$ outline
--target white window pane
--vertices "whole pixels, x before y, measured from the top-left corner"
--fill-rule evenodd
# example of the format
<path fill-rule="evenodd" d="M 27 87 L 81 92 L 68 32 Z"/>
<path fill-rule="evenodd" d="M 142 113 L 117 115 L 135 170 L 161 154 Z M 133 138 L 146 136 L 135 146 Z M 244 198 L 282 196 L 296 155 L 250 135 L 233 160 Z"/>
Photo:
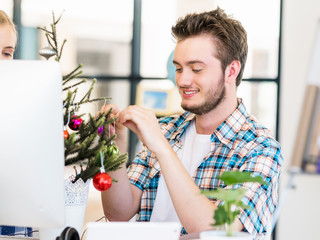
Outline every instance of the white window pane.
<path fill-rule="evenodd" d="M 145 77 L 167 77 L 167 61 L 171 52 L 173 51 L 175 44 L 171 35 L 171 28 L 176 20 L 176 0 L 163 0 L 161 1 L 142 1 L 142 21 L 141 52 L 141 75 Z"/>
<path fill-rule="evenodd" d="M 62 44 L 63 39 L 67 39 L 61 61 L 64 72 L 68 72 L 80 63 L 84 63 L 84 73 L 91 75 L 99 75 L 103 74 L 118 75 L 130 75 L 131 48 L 133 13 L 133 0 L 127 0 L 108 1 L 100 0 L 67 0 L 52 0 L 48 1 L 38 0 L 22 0 L 22 25 L 28 27 L 49 26 L 52 22 L 52 11 L 54 11 L 57 19 L 63 12 L 62 18 L 57 27 L 60 44 Z M 39 48 L 44 47 L 46 43 L 43 32 L 41 32 L 41 39 Z"/>
<path fill-rule="evenodd" d="M 6 12 L 7 15 L 12 18 L 13 16 L 13 1 L 11 0 L 1 0 L 1 7 L 0 9 L 5 12 Z"/>
<path fill-rule="evenodd" d="M 236 19 L 240 20 L 247 32 L 248 38 L 248 46 L 249 48 L 246 66 L 244 74 L 244 78 L 276 78 L 278 73 L 278 56 L 279 38 L 280 16 L 280 0 L 219 0 L 218 5 L 223 9 L 225 9 L 228 14 L 232 14 Z"/>
<path fill-rule="evenodd" d="M 245 105 L 249 113 L 256 117 L 260 123 L 261 123 L 265 126 L 272 131 L 273 135 L 275 136 L 276 127 L 277 107 L 277 84 L 274 82 L 253 82 L 243 81 L 238 88 L 238 96 L 243 99 Z"/>

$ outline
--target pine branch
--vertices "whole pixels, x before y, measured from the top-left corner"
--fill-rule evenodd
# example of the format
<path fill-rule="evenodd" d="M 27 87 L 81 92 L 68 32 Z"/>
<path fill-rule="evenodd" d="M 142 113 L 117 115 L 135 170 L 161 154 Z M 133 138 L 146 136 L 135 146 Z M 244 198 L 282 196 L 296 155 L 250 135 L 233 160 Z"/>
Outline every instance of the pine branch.
<path fill-rule="evenodd" d="M 64 46 L 67 40 L 65 38 L 60 49 L 59 60 L 60 60 Z"/>
<path fill-rule="evenodd" d="M 106 173 L 107 172 L 114 171 L 119 169 L 122 164 L 125 163 L 128 157 L 127 153 L 121 155 L 116 159 L 112 158 L 108 159 L 104 165 Z"/>
<path fill-rule="evenodd" d="M 63 85 L 67 83 L 68 81 L 78 77 L 81 73 L 82 75 L 82 71 L 77 71 L 83 67 L 82 63 L 81 65 L 80 63 L 73 71 L 63 77 Z"/>
<path fill-rule="evenodd" d="M 80 101 L 81 102 L 82 102 L 87 98 L 88 101 L 90 98 L 91 93 L 93 89 L 94 84 L 95 86 L 96 80 L 97 79 L 93 79 L 92 83 L 88 91 L 87 92 Z"/>
<path fill-rule="evenodd" d="M 67 91 L 67 95 L 63 101 L 64 115 L 63 117 L 64 125 L 67 126 L 75 114 L 79 118 L 85 115 L 89 118 L 82 122 L 78 130 L 71 133 L 68 138 L 64 140 L 65 146 L 65 165 L 76 164 L 80 166 L 80 172 L 78 173 L 75 166 L 76 176 L 74 182 L 81 177 L 85 181 L 101 171 L 100 170 L 101 165 L 100 154 L 103 153 L 105 158 L 103 163 L 106 171 L 113 171 L 121 167 L 127 159 L 127 154 L 121 155 L 117 152 L 110 156 L 110 150 L 107 156 L 109 147 L 115 147 L 114 142 L 116 138 L 115 134 L 110 136 L 107 130 L 108 126 L 114 123 L 116 119 L 114 118 L 110 118 L 111 110 L 106 113 L 99 112 L 94 118 L 90 113 L 77 115 L 77 113 L 83 104 L 94 103 L 101 101 L 105 101 L 111 98 L 105 97 L 90 99 L 94 87 L 97 80 L 93 79 L 89 88 L 85 94 L 76 103 L 76 99 L 78 92 L 78 87 L 88 80 L 84 78 L 68 86 L 65 85 L 72 80 L 78 79 L 81 76 L 83 64 L 80 64 L 68 74 L 63 77 L 62 85 L 65 86 L 61 91 Z M 52 23 L 49 30 L 45 27 L 38 27 L 39 30 L 43 31 L 50 47 L 54 50 L 55 60 L 59 62 L 62 56 L 63 50 L 66 44 L 67 40 L 63 40 L 61 47 L 59 48 L 57 33 L 57 24 L 61 21 L 62 13 L 57 20 L 54 13 L 52 12 Z M 103 127 L 104 129 L 101 133 L 100 129 Z M 83 165 L 85 165 L 85 169 L 83 169 Z"/>
<path fill-rule="evenodd" d="M 114 171 L 120 169 L 124 162 L 125 163 L 126 162 L 128 155 L 127 157 L 127 153 L 124 154 L 119 156 L 115 156 L 111 158 L 104 162 L 104 165 L 106 172 Z M 91 178 L 100 172 L 100 165 L 91 165 L 91 166 L 82 171 L 78 174 L 76 176 L 74 180 L 75 183 L 79 178 L 83 179 L 84 182 L 90 178 Z"/>
<path fill-rule="evenodd" d="M 72 98 L 72 104 L 75 104 L 75 100 L 78 90 L 78 88 L 74 89 L 75 90 L 71 93 L 73 93 Z"/>
<path fill-rule="evenodd" d="M 64 9 L 63 11 L 60 15 L 56 21 L 54 21 L 54 25 L 57 25 L 61 19 L 64 12 Z M 53 14 L 54 16 L 54 13 Z"/>
<path fill-rule="evenodd" d="M 54 43 L 52 43 L 52 36 L 49 35 L 53 35 L 48 33 L 44 36 L 46 36 L 47 41 L 50 46 L 55 52 L 56 54 L 57 52 L 55 49 Z"/>
<path fill-rule="evenodd" d="M 87 82 L 87 79 L 83 79 L 77 83 L 74 84 L 70 86 L 63 88 L 62 91 L 65 91 L 75 87 L 83 83 Z"/>
<path fill-rule="evenodd" d="M 80 103 L 81 102 L 78 103 L 79 105 L 89 103 L 97 102 L 102 101 L 109 100 L 112 98 L 108 97 L 99 97 L 101 98 L 89 99 L 91 100 L 86 100 Z"/>

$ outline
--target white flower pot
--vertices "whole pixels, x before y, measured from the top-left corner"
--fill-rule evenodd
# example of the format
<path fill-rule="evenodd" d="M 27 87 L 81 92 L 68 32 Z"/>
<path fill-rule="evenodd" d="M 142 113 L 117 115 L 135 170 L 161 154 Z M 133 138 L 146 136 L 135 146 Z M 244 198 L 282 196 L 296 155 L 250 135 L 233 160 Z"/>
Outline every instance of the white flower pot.
<path fill-rule="evenodd" d="M 218 231 L 208 230 L 210 231 L 205 231 L 200 233 L 200 239 L 203 240 L 251 240 L 253 239 L 251 235 L 249 233 L 245 232 L 233 232 L 233 236 L 226 236 L 226 232 L 224 231 Z"/>
<path fill-rule="evenodd" d="M 41 240 L 55 240 L 57 236 L 59 236 L 66 227 L 70 227 L 75 228 L 81 237 L 84 218 L 86 208 L 89 190 L 89 185 L 90 187 L 91 180 L 87 180 L 85 184 L 82 179 L 76 180 L 78 181 L 72 184 L 71 179 L 66 179 L 65 182 L 65 223 L 64 227 L 60 228 L 48 229 L 39 229 L 39 236 Z"/>

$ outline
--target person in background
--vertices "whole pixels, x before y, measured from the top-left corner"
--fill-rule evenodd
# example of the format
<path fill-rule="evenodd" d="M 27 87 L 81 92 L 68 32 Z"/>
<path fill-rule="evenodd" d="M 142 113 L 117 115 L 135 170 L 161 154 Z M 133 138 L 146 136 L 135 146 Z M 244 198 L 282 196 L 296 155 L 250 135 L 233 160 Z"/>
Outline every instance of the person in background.
<path fill-rule="evenodd" d="M 4 11 L 0 10 L 0 47 L 1 53 L 0 60 L 12 60 L 17 42 L 17 32 L 14 24 L 10 17 L 4 12 Z M 0 235 L 22 235 L 30 237 L 32 236 L 32 229 L 28 227 L 10 226 L 0 225 Z"/>
<path fill-rule="evenodd" d="M 17 32 L 14 24 L 10 17 L 4 12 L 5 11 L 0 10 L 0 46 L 1 54 L 0 59 L 3 60 L 9 60 L 13 59 L 13 56 L 17 42 Z"/>
<path fill-rule="evenodd" d="M 241 83 L 248 51 L 246 32 L 241 23 L 218 8 L 208 12 L 189 14 L 179 20 L 172 28 L 172 33 L 176 40 L 173 62 L 176 68 L 175 81 L 181 96 L 181 105 L 185 112 L 180 115 L 168 116 L 158 120 L 152 110 L 136 106 L 130 106 L 121 111 L 114 105 L 106 105 L 100 111 L 107 111 L 112 108 L 113 116 L 118 118 L 114 130 L 111 126 L 111 131 L 117 134 L 116 142 L 121 152 L 126 151 L 126 139 L 124 133 L 127 127 L 135 133 L 143 144 L 142 149 L 128 166 L 109 174 L 119 181 L 108 190 L 101 193 L 104 212 L 109 221 L 127 221 L 136 216 L 137 221 L 179 221 L 183 227 L 181 234 L 194 233 L 212 229 L 214 211 L 220 203 L 201 194 L 200 190 L 211 190 L 225 185 L 218 178 L 223 172 L 237 170 L 251 172 L 253 176 L 262 176 L 270 185 L 251 184 L 243 200 L 243 204 L 247 204 L 252 208 L 243 210 L 237 220 L 237 230 L 249 232 L 256 239 L 264 239 L 278 202 L 278 190 L 283 160 L 280 144 L 274 139 L 270 131 L 259 123 L 256 119 L 247 112 L 243 100 L 237 97 L 237 88 Z"/>

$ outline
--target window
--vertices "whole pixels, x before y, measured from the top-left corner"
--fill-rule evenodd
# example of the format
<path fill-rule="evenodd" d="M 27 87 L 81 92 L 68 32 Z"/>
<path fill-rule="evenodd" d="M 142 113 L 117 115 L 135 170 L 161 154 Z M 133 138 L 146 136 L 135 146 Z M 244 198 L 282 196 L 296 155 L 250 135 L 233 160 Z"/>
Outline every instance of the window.
<path fill-rule="evenodd" d="M 98 86 L 95 91 L 96 96 L 111 96 L 112 102 L 123 108 L 130 104 L 135 104 L 136 85 L 140 80 L 151 79 L 165 79 L 169 77 L 167 65 L 175 45 L 174 41 L 171 35 L 171 26 L 176 22 L 177 18 L 188 13 L 214 9 L 217 5 L 240 20 L 246 29 L 248 34 L 249 51 L 243 83 L 239 86 L 238 94 L 244 101 L 248 111 L 277 135 L 279 78 L 279 47 L 281 16 L 281 0 L 201 0 L 197 1 L 189 0 L 165 0 L 159 1 L 125 0 L 112 1 L 96 0 L 89 1 L 83 0 L 58 0 L 54 1 L 30 0 L 21 0 L 21 20 L 24 31 L 29 31 L 23 38 L 22 48 L 23 58 L 35 58 L 30 52 L 36 52 L 47 44 L 43 34 L 38 36 L 39 32 L 34 30 L 38 27 L 50 24 L 52 11 L 56 13 L 57 18 L 63 11 L 63 17 L 59 27 L 60 39 L 67 38 L 67 42 L 61 62 L 64 72 L 68 72 L 79 63 L 84 63 L 84 72 L 88 78 L 94 77 L 98 78 Z M 9 12 L 12 8 L 12 1 L 7 0 L 4 8 Z M 35 41 L 37 46 L 32 47 Z M 132 43 L 136 44 L 132 49 Z M 23 49 L 29 49 L 29 53 Z M 132 155 L 131 149 L 128 155 Z"/>
<path fill-rule="evenodd" d="M 86 0 L 57 0 L 48 2 L 40 0 L 22 0 L 22 26 L 27 27 L 50 26 L 52 19 L 52 12 L 54 12 L 57 19 L 63 13 L 62 19 L 58 26 L 60 45 L 65 37 L 67 41 L 61 62 L 64 72 L 70 72 L 79 62 L 84 64 L 84 72 L 91 76 L 106 75 L 126 76 L 130 75 L 130 47 L 132 36 L 133 6 L 133 2 L 129 0 L 121 0 L 112 2 L 100 0 L 84 1 Z M 40 37 L 39 49 L 47 44 L 43 33 Z"/>

